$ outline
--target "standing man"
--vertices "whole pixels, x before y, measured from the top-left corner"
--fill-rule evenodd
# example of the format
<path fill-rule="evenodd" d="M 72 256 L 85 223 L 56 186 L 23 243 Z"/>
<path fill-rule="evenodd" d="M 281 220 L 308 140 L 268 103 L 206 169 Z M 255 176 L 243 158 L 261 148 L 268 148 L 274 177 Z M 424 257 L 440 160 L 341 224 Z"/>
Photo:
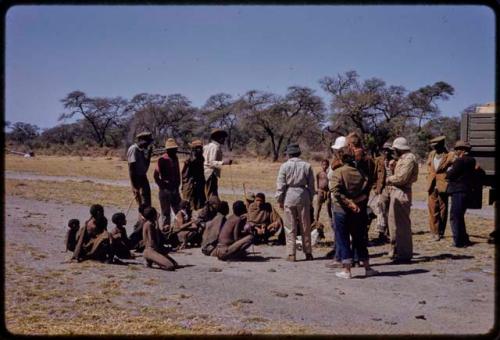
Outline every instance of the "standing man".
<path fill-rule="evenodd" d="M 476 160 L 468 154 L 471 148 L 469 143 L 459 140 L 454 147 L 456 158 L 447 172 L 446 177 L 449 182 L 447 189 L 447 193 L 451 195 L 450 221 L 453 234 L 454 247 L 466 247 L 471 244 L 466 229 L 464 217 L 467 207 L 467 198 L 470 193 L 470 188 L 473 181 L 473 176 L 476 165 Z"/>
<path fill-rule="evenodd" d="M 276 199 L 281 209 L 284 209 L 284 222 L 286 237 L 287 260 L 294 262 L 296 259 L 296 238 L 297 230 L 299 227 L 302 238 L 303 250 L 307 260 L 313 260 L 311 241 L 311 212 L 310 210 L 315 190 L 314 185 L 314 176 L 312 168 L 310 164 L 300 159 L 301 151 L 298 144 L 294 143 L 288 145 L 286 149 L 288 160 L 284 163 L 280 167 L 277 179 L 277 184 Z"/>
<path fill-rule="evenodd" d="M 389 194 L 386 185 L 386 178 L 392 175 L 392 170 L 389 165 L 392 158 L 393 151 L 390 143 L 384 143 L 381 151 L 381 155 L 374 160 L 375 164 L 374 179 L 374 195 L 371 201 L 371 207 L 377 217 L 376 221 L 378 236 L 375 240 L 378 244 L 384 244 L 389 241 L 388 236 L 389 233 L 388 228 L 388 220 Z"/>
<path fill-rule="evenodd" d="M 430 140 L 430 145 L 433 149 L 428 156 L 427 165 L 428 169 L 427 182 L 429 221 L 430 230 L 432 234 L 433 240 L 438 241 L 444 236 L 448 215 L 448 197 L 447 190 L 448 182 L 446 179 L 446 172 L 453 160 L 455 154 L 448 152 L 445 146 L 445 136 L 440 136 Z"/>
<path fill-rule="evenodd" d="M 232 164 L 232 160 L 223 160 L 222 146 L 224 143 L 228 135 L 226 131 L 219 129 L 214 129 L 210 136 L 210 143 L 203 147 L 204 166 L 205 184 L 205 196 L 208 198 L 213 195 L 218 196 L 218 178 L 220 178 L 222 165 L 228 165 Z"/>
<path fill-rule="evenodd" d="M 152 136 L 150 132 L 141 132 L 136 136 L 137 142 L 129 147 L 127 154 L 127 158 L 129 169 L 129 174 L 133 193 L 138 206 L 144 205 L 151 206 L 151 192 L 149 182 L 147 176 L 147 172 L 149 168 L 152 152 L 152 148 L 150 148 L 153 141 Z"/>
<path fill-rule="evenodd" d="M 182 170 L 182 194 L 183 198 L 191 203 L 191 207 L 195 210 L 203 208 L 207 198 L 205 194 L 204 159 L 203 154 L 203 145 L 201 141 L 196 139 L 190 143 L 191 153 L 188 159 L 185 160 Z"/>
<path fill-rule="evenodd" d="M 180 177 L 179 164 L 177 154 L 178 146 L 173 138 L 168 138 L 165 145 L 166 153 L 161 156 L 158 160 L 157 166 L 154 172 L 154 179 L 159 188 L 159 198 L 161 210 L 163 218 L 162 226 L 170 225 L 171 219 L 171 208 L 176 215 L 179 210 L 180 198 L 179 188 L 180 184 Z"/>
<path fill-rule="evenodd" d="M 386 178 L 390 197 L 388 219 L 391 247 L 389 255 L 394 261 L 410 261 L 412 257 L 413 252 L 410 211 L 412 200 L 412 184 L 417 181 L 418 175 L 418 165 L 415 155 L 410 152 L 410 148 L 407 141 L 404 137 L 399 137 L 394 140 L 392 145 L 397 161 L 392 175 Z"/>
<path fill-rule="evenodd" d="M 320 214 L 323 204 L 327 204 L 326 205 L 327 212 L 330 219 L 332 218 L 331 203 L 330 194 L 329 196 L 328 178 L 327 173 L 329 165 L 329 161 L 326 159 L 321 160 L 321 171 L 317 173 L 316 177 L 317 185 L 317 199 L 315 213 L 315 221 L 319 223 L 319 218 Z"/>

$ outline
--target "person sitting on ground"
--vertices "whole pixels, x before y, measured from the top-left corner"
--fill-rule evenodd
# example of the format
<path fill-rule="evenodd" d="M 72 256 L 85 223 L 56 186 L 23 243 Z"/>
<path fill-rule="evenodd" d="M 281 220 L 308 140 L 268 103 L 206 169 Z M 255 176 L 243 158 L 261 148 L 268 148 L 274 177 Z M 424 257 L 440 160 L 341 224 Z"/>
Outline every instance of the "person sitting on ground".
<path fill-rule="evenodd" d="M 68 222 L 68 227 L 69 229 L 66 234 L 65 241 L 65 247 L 66 247 L 65 251 L 74 251 L 76 246 L 77 240 L 77 234 L 80 228 L 80 221 L 77 219 L 70 219 Z"/>
<path fill-rule="evenodd" d="M 247 219 L 248 223 L 254 227 L 255 233 L 254 244 L 267 243 L 270 237 L 276 234 L 281 241 L 285 244 L 285 238 L 282 219 L 279 214 L 275 210 L 270 203 L 266 202 L 266 198 L 264 193 L 257 193 L 255 196 L 255 201 L 248 206 Z"/>
<path fill-rule="evenodd" d="M 179 244 L 179 249 L 185 248 L 189 246 L 195 247 L 200 245 L 202 237 L 201 228 L 194 223 L 192 216 L 191 203 L 186 200 L 182 200 L 179 206 L 180 209 L 176 215 L 174 222 L 173 234 L 174 232 Z"/>
<path fill-rule="evenodd" d="M 112 263 L 114 258 L 110 240 L 110 235 L 107 230 L 107 225 L 108 221 L 104 215 L 104 210 L 102 206 L 98 204 L 91 206 L 90 211 L 91 216 L 80 229 L 77 238 L 77 242 L 72 259 L 76 260 L 79 262 L 86 260 L 95 260 L 103 262 Z"/>
<path fill-rule="evenodd" d="M 214 195 L 213 195 L 211 196 L 210 196 L 206 204 L 202 209 L 198 211 L 198 215 L 197 218 L 202 226 L 207 222 L 214 218 L 217 214 L 219 206 L 221 202 L 218 196 Z"/>
<path fill-rule="evenodd" d="M 219 233 L 223 224 L 225 223 L 226 217 L 229 213 L 229 206 L 226 201 L 222 201 L 218 206 L 218 211 L 215 217 L 206 223 L 203 233 L 201 245 L 201 250 L 204 255 L 210 256 L 214 250 L 217 245 Z"/>
<path fill-rule="evenodd" d="M 143 234 L 142 229 L 143 231 L 143 225 L 145 221 L 145 219 L 143 215 L 144 211 L 147 206 L 144 204 L 139 207 L 138 212 L 138 220 L 134 226 L 134 228 L 132 232 L 129 237 L 129 244 L 130 250 L 134 250 L 137 252 L 142 252 L 144 249 Z"/>
<path fill-rule="evenodd" d="M 175 260 L 167 254 L 167 250 L 161 243 L 160 232 L 157 225 L 157 210 L 153 207 L 146 207 L 143 214 L 145 220 L 143 227 L 143 237 L 145 249 L 144 248 L 143 256 L 146 262 L 147 267 L 152 267 L 153 263 L 158 265 L 162 269 L 170 271 L 174 271 L 178 266 Z"/>
<path fill-rule="evenodd" d="M 256 201 L 255 200 L 256 196 L 255 193 L 251 192 L 248 192 L 250 193 L 244 195 L 244 202 L 247 209 L 248 211 L 250 204 L 251 204 Z"/>
<path fill-rule="evenodd" d="M 127 223 L 125 214 L 120 212 L 116 213 L 112 216 L 112 222 L 116 225 L 111 232 L 111 244 L 113 248 L 115 256 L 122 259 L 130 259 L 134 258 L 130 251 L 130 241 L 127 235 L 125 227 L 126 223 Z"/>
<path fill-rule="evenodd" d="M 242 258 L 246 256 L 246 249 L 252 245 L 253 237 L 249 224 L 245 229 L 246 219 L 243 215 L 247 212 L 244 202 L 240 200 L 233 203 L 233 215 L 229 216 L 223 225 L 219 233 L 217 246 L 212 253 L 212 255 L 223 261 L 238 259 Z"/>

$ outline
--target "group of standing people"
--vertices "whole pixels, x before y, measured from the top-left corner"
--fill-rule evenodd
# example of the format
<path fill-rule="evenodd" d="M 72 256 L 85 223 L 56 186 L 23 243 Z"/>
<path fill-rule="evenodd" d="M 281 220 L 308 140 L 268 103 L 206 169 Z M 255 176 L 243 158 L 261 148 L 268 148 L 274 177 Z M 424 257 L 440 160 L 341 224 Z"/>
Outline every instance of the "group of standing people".
<path fill-rule="evenodd" d="M 131 184 L 135 200 L 139 207 L 139 218 L 130 237 L 125 233 L 126 217 L 123 213 L 114 214 L 112 220 L 116 226 L 111 233 L 107 233 L 107 222 L 102 205 L 91 206 L 89 220 L 80 228 L 78 220 L 70 220 L 66 245 L 77 261 L 89 258 L 112 262 L 119 258 L 134 258 L 131 249 L 142 251 L 148 267 L 155 263 L 162 269 L 173 270 L 179 266 L 167 253 L 173 248 L 181 249 L 187 246 L 200 246 L 203 253 L 224 260 L 245 256 L 245 250 L 254 243 L 267 242 L 270 236 L 276 235 L 286 246 L 287 261 L 296 261 L 297 237 L 300 233 L 306 261 L 313 260 L 311 236 L 312 222 L 318 223 L 321 209 L 325 203 L 335 238 L 334 249 L 331 253 L 334 260 L 329 266 L 342 269 L 336 275 L 342 278 L 352 278 L 351 269 L 355 264 L 362 264 L 368 277 L 379 273 L 370 267 L 368 249 L 369 209 L 375 213 L 378 236 L 375 242 L 390 244 L 389 257 L 395 262 L 406 262 L 411 260 L 413 253 L 411 225 L 412 184 L 417 181 L 419 169 L 416 157 L 404 137 L 398 137 L 391 143 L 383 143 L 380 156 L 372 158 L 364 148 L 361 137 L 354 132 L 337 138 L 332 146 L 332 161 L 322 160 L 320 172 L 315 177 L 311 164 L 301 159 L 301 150 L 299 144 L 291 143 L 286 148 L 287 161 L 281 165 L 277 178 L 276 200 L 284 215 L 283 220 L 262 193 L 234 202 L 230 217 L 228 203 L 219 199 L 218 186 L 222 166 L 231 164 L 232 160 L 223 158 L 222 146 L 228 136 L 224 130 L 214 129 L 206 146 L 197 138 L 189 144 L 191 150 L 181 169 L 177 155 L 179 147 L 173 138 L 166 139 L 164 153 L 157 161 L 153 177 L 159 189 L 160 215 L 151 204 L 151 191 L 147 175 L 152 155 L 152 135 L 146 131 L 137 135 L 137 142 L 128 149 L 127 156 Z M 467 154 L 471 146 L 461 140 L 456 143 L 454 152 L 448 152 L 445 147 L 445 138 L 441 136 L 431 140 L 430 145 L 433 149 L 427 158 L 429 223 L 434 240 L 439 241 L 444 235 L 448 211 L 448 197 L 451 197 L 451 221 L 454 245 L 461 248 L 470 245 L 464 222 L 469 187 L 476 165 L 475 160 Z M 317 198 L 315 210 L 312 203 L 315 194 Z"/>
<path fill-rule="evenodd" d="M 314 175 L 310 164 L 300 159 L 300 147 L 296 144 L 290 144 L 285 151 L 289 158 L 281 167 L 278 174 L 276 198 L 284 213 L 288 260 L 296 261 L 295 236 L 300 231 L 306 260 L 313 260 L 310 243 L 311 227 L 310 207 L 317 192 L 317 199 L 315 219 L 318 220 L 321 206 L 326 203 L 335 238 L 334 249 L 331 253 L 335 261 L 329 267 L 343 269 L 335 274 L 342 278 L 351 278 L 352 264 L 363 264 L 366 277 L 379 273 L 370 267 L 368 251 L 368 210 L 372 210 L 376 216 L 376 226 L 379 236 L 373 241 L 383 244 L 388 242 L 390 246 L 388 256 L 395 262 L 409 262 L 413 255 L 413 244 L 411 226 L 412 184 L 417 181 L 419 168 L 417 160 L 405 137 L 398 137 L 391 143 L 386 142 L 382 147 L 380 156 L 373 159 L 363 147 L 361 137 L 355 133 L 337 138 L 332 146 L 333 159 L 329 163 L 326 159 L 321 162 L 322 168 L 317 175 L 317 191 L 314 186 Z M 448 197 L 451 197 L 451 223 L 454 247 L 465 247 L 471 245 L 465 226 L 464 217 L 470 197 L 470 190 L 474 175 L 478 168 L 474 159 L 468 155 L 471 148 L 468 143 L 459 140 L 455 145 L 454 152 L 448 152 L 445 147 L 445 136 L 439 136 L 430 141 L 431 151 L 428 157 L 428 190 L 429 222 L 432 238 L 437 241 L 443 238 L 448 214 Z"/>

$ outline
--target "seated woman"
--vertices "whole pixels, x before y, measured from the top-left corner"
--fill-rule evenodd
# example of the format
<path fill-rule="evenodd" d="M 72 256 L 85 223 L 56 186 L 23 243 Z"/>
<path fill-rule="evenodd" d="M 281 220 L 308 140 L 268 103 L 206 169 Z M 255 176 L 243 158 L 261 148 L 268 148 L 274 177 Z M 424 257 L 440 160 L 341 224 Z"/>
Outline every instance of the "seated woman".
<path fill-rule="evenodd" d="M 255 238 L 254 240 L 255 244 L 263 243 L 267 243 L 270 237 L 274 235 L 278 235 L 278 243 L 284 244 L 285 239 L 282 219 L 278 213 L 266 199 L 264 193 L 256 193 L 254 202 L 248 205 L 247 222 L 253 226 L 255 231 Z"/>
<path fill-rule="evenodd" d="M 80 229 L 77 236 L 77 243 L 72 258 L 78 261 L 78 262 L 86 260 L 95 260 L 103 262 L 112 263 L 113 259 L 113 254 L 110 239 L 110 235 L 107 230 L 107 220 L 104 214 L 104 208 L 100 205 L 96 204 L 91 206 L 90 211 L 91 217 Z"/>
<path fill-rule="evenodd" d="M 145 219 L 143 226 L 143 239 L 145 248 L 144 249 L 143 256 L 146 262 L 147 267 L 152 267 L 153 264 L 157 264 L 161 269 L 172 271 L 176 269 L 178 265 L 174 259 L 167 255 L 167 250 L 161 243 L 160 231 L 157 225 L 157 212 L 155 208 L 151 207 L 148 207 L 144 209 L 143 215 Z"/>

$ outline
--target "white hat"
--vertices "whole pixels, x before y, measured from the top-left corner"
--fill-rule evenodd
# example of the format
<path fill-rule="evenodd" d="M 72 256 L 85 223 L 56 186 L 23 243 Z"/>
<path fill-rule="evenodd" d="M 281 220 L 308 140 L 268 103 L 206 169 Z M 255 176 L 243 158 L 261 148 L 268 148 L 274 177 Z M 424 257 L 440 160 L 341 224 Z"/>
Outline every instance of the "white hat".
<path fill-rule="evenodd" d="M 347 145 L 346 138 L 347 137 L 341 136 L 339 137 L 337 137 L 334 144 L 330 147 L 334 150 L 338 150 L 346 146 Z"/>
<path fill-rule="evenodd" d="M 397 137 L 393 142 L 392 146 L 394 149 L 403 150 L 410 150 L 410 148 L 406 139 L 407 138 L 401 137 Z"/>

